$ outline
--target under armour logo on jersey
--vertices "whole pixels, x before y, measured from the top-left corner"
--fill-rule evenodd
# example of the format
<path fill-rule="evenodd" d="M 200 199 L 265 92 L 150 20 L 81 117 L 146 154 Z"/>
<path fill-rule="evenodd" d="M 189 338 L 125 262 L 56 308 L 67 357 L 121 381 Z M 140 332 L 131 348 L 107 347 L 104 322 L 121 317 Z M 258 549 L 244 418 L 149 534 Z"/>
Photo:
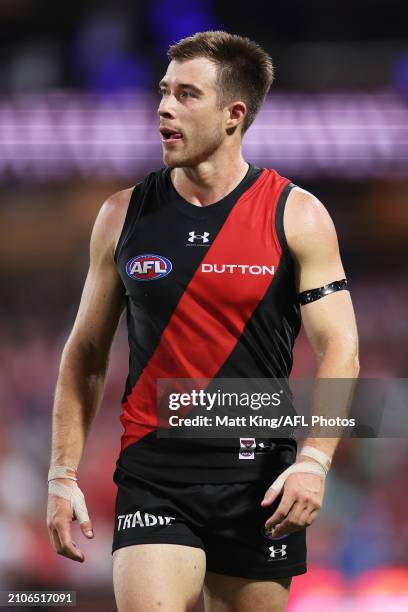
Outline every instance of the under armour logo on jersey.
<path fill-rule="evenodd" d="M 272 557 L 268 560 L 277 560 L 285 558 L 287 554 L 286 550 L 287 546 L 286 544 L 282 544 L 282 546 L 278 548 L 279 547 L 271 546 L 269 547 L 270 557 Z"/>
<path fill-rule="evenodd" d="M 204 244 L 205 243 L 209 242 L 209 232 L 205 232 L 202 234 L 197 234 L 193 231 L 190 231 L 188 241 L 193 243 L 193 242 L 197 240 L 201 240 Z"/>

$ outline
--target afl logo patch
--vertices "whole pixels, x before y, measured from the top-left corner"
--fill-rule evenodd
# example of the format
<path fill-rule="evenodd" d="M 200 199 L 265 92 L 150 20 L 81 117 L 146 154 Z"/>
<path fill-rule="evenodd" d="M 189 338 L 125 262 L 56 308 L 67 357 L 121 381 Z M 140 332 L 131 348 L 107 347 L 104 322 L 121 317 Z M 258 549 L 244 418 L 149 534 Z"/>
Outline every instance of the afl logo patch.
<path fill-rule="evenodd" d="M 148 281 L 159 279 L 169 274 L 172 269 L 172 263 L 166 258 L 162 256 L 154 254 L 144 254 L 134 257 L 126 263 L 126 272 L 129 277 L 135 280 Z"/>

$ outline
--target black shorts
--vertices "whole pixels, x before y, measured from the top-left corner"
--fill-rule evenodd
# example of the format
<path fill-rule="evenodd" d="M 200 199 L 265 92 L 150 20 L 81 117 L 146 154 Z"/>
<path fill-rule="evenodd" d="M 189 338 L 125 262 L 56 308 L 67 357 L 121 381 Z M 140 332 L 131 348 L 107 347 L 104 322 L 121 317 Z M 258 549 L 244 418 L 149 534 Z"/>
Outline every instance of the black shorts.
<path fill-rule="evenodd" d="M 266 535 L 264 526 L 267 519 L 275 511 L 281 499 L 280 495 L 269 508 L 262 508 L 260 504 L 267 489 L 277 475 L 272 475 L 266 480 L 244 483 L 214 484 L 187 484 L 183 483 L 165 484 L 148 481 L 117 468 L 113 478 L 118 487 L 116 502 L 116 513 L 112 552 L 122 547 L 138 544 L 161 543 L 171 543 L 201 548 L 205 551 L 207 570 L 226 575 L 258 580 L 272 580 L 276 578 L 298 575 L 306 572 L 306 529 L 301 530 L 279 539 Z"/>

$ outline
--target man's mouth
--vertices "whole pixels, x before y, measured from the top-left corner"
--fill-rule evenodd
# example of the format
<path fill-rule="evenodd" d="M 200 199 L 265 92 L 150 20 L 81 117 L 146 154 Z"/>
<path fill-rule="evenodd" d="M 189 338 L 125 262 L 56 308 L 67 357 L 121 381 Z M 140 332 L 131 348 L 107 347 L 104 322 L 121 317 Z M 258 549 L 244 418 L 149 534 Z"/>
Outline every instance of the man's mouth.
<path fill-rule="evenodd" d="M 170 143 L 175 142 L 182 139 L 183 138 L 182 133 L 174 129 L 162 127 L 159 130 L 162 138 L 161 139 L 163 143 Z"/>

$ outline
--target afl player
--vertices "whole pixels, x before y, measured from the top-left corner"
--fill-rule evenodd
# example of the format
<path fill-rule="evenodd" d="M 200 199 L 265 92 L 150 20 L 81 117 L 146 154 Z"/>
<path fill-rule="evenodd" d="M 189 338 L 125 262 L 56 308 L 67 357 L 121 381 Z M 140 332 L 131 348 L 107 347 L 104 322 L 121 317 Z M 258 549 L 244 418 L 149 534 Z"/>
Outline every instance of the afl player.
<path fill-rule="evenodd" d="M 174 440 L 157 437 L 156 386 L 157 378 L 287 378 L 291 374 L 293 345 L 302 321 L 317 358 L 317 378 L 352 378 L 358 376 L 358 346 L 355 319 L 333 224 L 324 206 L 312 195 L 269 168 L 259 168 L 242 158 L 242 138 L 253 121 L 273 81 L 273 68 L 270 56 L 251 40 L 216 30 L 187 37 L 168 49 L 170 63 L 160 84 L 159 129 L 165 165 L 133 187 L 112 195 L 101 207 L 91 235 L 90 265 L 74 327 L 63 351 L 55 395 L 47 520 L 50 539 L 56 552 L 76 561 L 84 562 L 84 555 L 70 537 L 70 521 L 78 519 L 85 537 L 94 537 L 83 494 L 77 483 L 77 471 L 90 428 L 101 401 L 111 343 L 121 314 L 126 311 L 131 361 L 120 418 L 124 429 L 114 479 L 118 487 L 113 542 L 113 585 L 119 612 L 177 612 L 195 610 L 203 587 L 206 611 L 268 612 L 285 610 L 292 577 L 306 572 L 305 530 L 315 520 L 323 501 L 325 477 L 338 441 L 331 438 L 308 438 L 298 452 L 295 439 L 250 440 L 250 448 L 240 449 L 235 440 Z"/>

